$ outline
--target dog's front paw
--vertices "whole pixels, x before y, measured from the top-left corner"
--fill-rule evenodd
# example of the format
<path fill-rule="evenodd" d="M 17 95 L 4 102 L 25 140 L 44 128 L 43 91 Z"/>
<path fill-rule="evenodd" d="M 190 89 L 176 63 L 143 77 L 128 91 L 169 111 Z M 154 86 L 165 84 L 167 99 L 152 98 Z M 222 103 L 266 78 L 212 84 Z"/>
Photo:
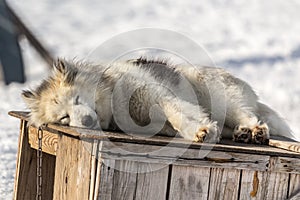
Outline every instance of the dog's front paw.
<path fill-rule="evenodd" d="M 252 139 L 252 130 L 249 128 L 245 126 L 236 126 L 233 133 L 233 141 L 237 142 L 250 143 L 251 143 Z"/>
<path fill-rule="evenodd" d="M 200 142 L 200 143 L 204 142 L 205 139 L 208 134 L 208 128 L 200 128 L 198 132 L 196 133 L 193 141 L 196 142 Z"/>
<path fill-rule="evenodd" d="M 258 144 L 268 144 L 269 142 L 269 129 L 266 123 L 261 123 L 263 124 L 257 125 L 257 126 L 253 128 L 252 133 L 252 142 Z"/>
<path fill-rule="evenodd" d="M 220 131 L 217 125 L 216 124 L 212 124 L 207 126 L 201 127 L 195 135 L 193 141 L 196 142 L 202 143 L 203 142 L 212 143 L 216 143 L 220 141 Z"/>
<path fill-rule="evenodd" d="M 269 140 L 269 129 L 266 123 L 261 123 L 259 122 L 256 126 L 252 127 L 244 126 L 240 125 L 235 127 L 233 134 L 233 141 L 238 142 L 250 143 L 259 144 L 268 144 Z"/>

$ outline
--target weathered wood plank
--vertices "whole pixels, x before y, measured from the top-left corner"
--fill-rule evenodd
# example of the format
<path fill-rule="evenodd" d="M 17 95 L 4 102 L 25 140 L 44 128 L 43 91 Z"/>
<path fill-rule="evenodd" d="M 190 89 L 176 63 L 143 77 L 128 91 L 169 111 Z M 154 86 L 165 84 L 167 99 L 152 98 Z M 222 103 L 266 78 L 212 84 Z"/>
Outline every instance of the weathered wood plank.
<path fill-rule="evenodd" d="M 112 198 L 114 172 L 115 164 L 115 160 L 104 160 L 106 161 L 99 160 L 100 163 L 97 164 L 102 166 L 101 167 L 100 177 L 98 173 L 98 175 L 96 180 L 96 184 L 99 183 L 99 190 L 97 191 L 98 195 L 97 199 L 106 200 L 111 200 Z"/>
<path fill-rule="evenodd" d="M 273 199 L 284 199 L 294 195 L 300 190 L 300 154 L 294 153 L 271 147 L 245 144 L 237 144 L 230 141 L 223 141 L 223 144 L 199 144 L 191 143 L 180 138 L 170 138 L 157 136 L 150 138 L 138 136 L 129 136 L 124 134 L 98 131 L 53 125 L 49 125 L 44 131 L 43 140 L 43 185 L 42 189 L 43 199 L 84 199 L 147 199 L 165 199 L 167 195 L 171 199 Z M 36 194 L 36 151 L 32 148 L 38 148 L 37 129 L 33 127 L 26 128 L 26 114 L 22 113 L 21 127 L 15 184 L 15 194 L 14 199 L 34 199 Z M 169 186 L 170 190 L 167 194 L 168 178 L 172 178 Z M 169 171 L 168 164 L 173 166 L 171 175 Z"/>
<path fill-rule="evenodd" d="M 119 160 L 115 162 L 115 166 L 113 178 L 113 182 L 112 199 L 123 199 L 130 200 L 135 198 L 135 194 L 136 188 L 137 187 L 136 182 L 138 166 L 137 162 L 130 161 L 124 160 Z"/>
<path fill-rule="evenodd" d="M 212 168 L 211 171 L 210 179 L 209 192 L 209 198 L 207 199 L 238 199 L 239 184 L 240 174 L 240 170 L 232 169 L 224 169 Z"/>
<path fill-rule="evenodd" d="M 165 137 L 159 136 L 147 137 L 136 134 L 134 136 L 121 133 L 112 132 L 106 131 L 101 131 L 78 128 L 73 127 L 61 126 L 53 124 L 49 124 L 47 128 L 50 132 L 57 131 L 63 132 L 64 134 L 69 135 L 74 137 L 90 139 L 107 140 L 132 143 L 147 144 L 166 146 L 166 145 L 181 148 L 206 149 L 212 149 L 221 151 L 234 152 L 246 153 L 253 154 L 270 155 L 288 157 L 295 157 L 300 158 L 300 154 L 296 152 L 289 151 L 282 149 L 264 145 L 247 144 L 235 143 L 230 140 L 222 140 L 220 144 L 195 143 L 185 140 L 182 138 Z M 13 116 L 24 120 L 28 120 L 28 112 L 23 112 L 12 111 L 8 113 Z M 299 143 L 295 143 L 296 147 Z"/>
<path fill-rule="evenodd" d="M 299 192 L 295 194 L 295 195 L 288 199 L 289 200 L 299 200 L 300 198 L 300 190 Z"/>
<path fill-rule="evenodd" d="M 19 140 L 19 147 L 17 161 L 16 175 L 15 178 L 14 199 L 36 199 L 36 185 L 37 177 L 36 173 L 37 169 L 37 154 L 36 150 L 32 149 L 29 144 L 28 139 L 28 131 L 26 123 L 21 119 L 21 130 Z M 43 199 L 48 200 L 52 199 L 53 195 L 54 176 L 55 170 L 55 157 L 49 154 L 43 153 L 42 162 L 42 195 Z"/>
<path fill-rule="evenodd" d="M 14 199 L 16 200 L 24 198 L 22 197 L 29 199 L 34 199 L 36 195 L 36 183 L 35 185 L 36 177 L 36 173 L 34 173 L 34 169 L 36 169 L 36 164 L 35 166 L 31 164 L 31 160 L 33 159 L 34 155 L 34 150 L 30 148 L 28 141 L 27 127 L 27 123 L 23 120 L 21 120 L 20 132 L 19 139 L 19 145 L 17 156 L 16 174 L 15 176 L 14 195 Z"/>
<path fill-rule="evenodd" d="M 29 116 L 29 112 L 23 111 L 10 111 L 7 113 L 11 116 L 16 117 L 14 118 L 19 118 L 21 120 L 28 121 Z"/>
<path fill-rule="evenodd" d="M 270 162 L 270 169 L 271 171 L 282 172 L 292 173 L 296 173 L 300 174 L 300 160 L 296 158 L 280 157 L 271 157 Z"/>
<path fill-rule="evenodd" d="M 175 200 L 178 199 L 204 199 L 206 200 L 208 197 L 209 183 L 210 173 L 210 169 L 208 168 L 190 167 L 173 165 L 172 169 L 171 182 L 169 194 L 169 199 Z"/>
<path fill-rule="evenodd" d="M 165 199 L 166 194 L 167 190 L 168 170 L 168 165 L 138 162 L 119 160 L 118 161 L 106 159 L 101 161 L 101 172 L 95 182 L 100 181 L 99 189 L 94 192 L 98 195 L 94 199 L 106 199 L 104 200 L 113 199 Z"/>
<path fill-rule="evenodd" d="M 289 187 L 289 195 L 287 196 L 291 197 L 295 196 L 298 192 L 299 196 L 299 200 L 300 198 L 300 174 L 290 174 Z"/>
<path fill-rule="evenodd" d="M 58 135 L 54 133 L 48 132 L 50 131 L 43 130 L 43 139 L 42 137 L 43 152 L 53 155 L 56 155 L 57 145 L 58 139 Z M 31 147 L 31 148 L 38 149 L 38 129 L 34 127 L 30 126 L 28 131 L 29 133 L 29 143 Z"/>
<path fill-rule="evenodd" d="M 213 167 L 227 168 L 246 169 L 250 169 L 264 171 L 268 169 L 267 165 L 269 164 L 269 156 L 238 153 L 229 152 L 213 151 L 200 150 L 192 149 L 183 149 L 170 146 L 163 146 L 165 147 L 150 145 L 145 145 L 129 143 L 114 142 L 106 141 L 102 141 L 102 146 L 99 150 L 101 154 L 102 158 L 113 159 L 119 160 L 124 159 L 136 161 L 146 160 L 153 163 L 169 164 L 192 165 L 196 166 Z"/>
<path fill-rule="evenodd" d="M 56 169 L 55 173 L 54 194 L 54 199 L 70 199 L 74 200 L 89 199 L 89 191 L 91 171 L 91 160 L 92 152 L 88 151 L 90 148 L 86 148 L 87 142 L 83 145 L 81 140 L 76 139 L 62 135 L 59 139 L 57 151 Z"/>
<path fill-rule="evenodd" d="M 198 143 L 187 141 L 182 138 L 178 138 L 158 136 L 149 137 L 141 136 L 137 134 L 133 136 L 120 133 L 105 131 L 100 133 L 93 130 L 82 129 L 80 130 L 81 137 L 86 138 L 98 139 L 103 140 L 108 139 L 111 141 L 127 143 L 145 144 L 152 145 L 166 146 L 187 149 L 187 148 L 192 149 L 212 150 L 230 152 L 236 152 L 253 154 L 258 155 L 269 155 L 289 157 L 295 157 L 300 158 L 300 154 L 296 152 L 293 152 L 285 150 L 264 145 L 247 144 L 237 143 L 232 142 L 234 141 L 223 139 L 220 144 Z"/>
<path fill-rule="evenodd" d="M 169 166 L 167 165 L 158 164 L 146 163 L 141 162 L 139 163 L 138 164 L 137 179 L 136 186 L 137 184 L 135 199 L 151 200 L 155 199 L 156 200 L 162 200 L 166 198 L 167 188 L 168 176 Z"/>
<path fill-rule="evenodd" d="M 101 163 L 99 162 L 98 155 L 99 141 L 97 140 L 93 140 L 95 141 L 83 141 L 84 145 L 84 147 L 88 149 L 89 150 L 88 151 L 92 153 L 91 158 L 91 170 L 90 183 L 89 190 L 90 188 L 89 197 L 90 200 L 97 199 L 97 192 L 99 188 L 98 180 L 97 180 L 100 175 Z M 89 149 L 90 147 L 93 149 Z M 87 145 L 84 144 L 88 143 L 87 144 Z M 97 165 L 99 164 L 100 166 Z"/>
<path fill-rule="evenodd" d="M 265 199 L 266 191 L 267 187 L 268 173 L 266 172 L 253 171 L 247 170 L 243 170 L 242 173 L 241 186 L 240 191 L 240 195 L 239 199 L 244 199 L 258 200 Z"/>
<path fill-rule="evenodd" d="M 265 196 L 267 200 L 275 200 L 273 199 L 283 200 L 287 198 L 288 192 L 288 188 L 289 174 L 287 173 L 278 173 L 274 172 L 272 173 L 268 172 L 269 174 L 268 182 L 267 187 L 267 191 L 266 196 Z"/>
<path fill-rule="evenodd" d="M 45 153 L 43 153 L 42 160 L 42 196 L 43 200 L 52 200 L 53 198 L 54 185 L 55 171 L 56 160 L 55 156 Z M 37 152 L 35 150 L 35 161 L 31 161 L 36 165 L 37 159 L 36 161 L 37 156 L 36 154 Z M 36 167 L 34 170 L 35 174 L 36 172 Z"/>
<path fill-rule="evenodd" d="M 175 163 L 181 164 L 188 163 L 193 163 L 197 165 L 206 167 L 223 168 L 247 169 L 265 171 L 269 162 L 269 156 L 254 155 L 250 154 L 238 153 L 229 152 L 215 151 L 211 151 L 206 154 L 205 157 L 199 156 L 199 151 L 194 150 L 192 149 L 188 149 L 185 153 L 176 160 Z"/>
<path fill-rule="evenodd" d="M 80 132 L 81 129 L 80 128 L 65 126 L 63 126 L 55 124 L 49 124 L 44 128 L 51 132 L 55 132 L 59 131 L 71 136 L 78 137 L 81 135 Z M 10 111 L 8 114 L 14 117 L 18 118 L 22 120 L 28 121 L 29 117 L 29 112 L 19 111 Z M 97 131 L 95 132 L 100 132 L 98 131 Z M 93 131 L 92 129 L 91 131 Z"/>
<path fill-rule="evenodd" d="M 300 153 L 300 142 L 292 142 L 279 140 L 271 139 L 269 141 L 269 145 L 272 146 L 295 152 Z"/>

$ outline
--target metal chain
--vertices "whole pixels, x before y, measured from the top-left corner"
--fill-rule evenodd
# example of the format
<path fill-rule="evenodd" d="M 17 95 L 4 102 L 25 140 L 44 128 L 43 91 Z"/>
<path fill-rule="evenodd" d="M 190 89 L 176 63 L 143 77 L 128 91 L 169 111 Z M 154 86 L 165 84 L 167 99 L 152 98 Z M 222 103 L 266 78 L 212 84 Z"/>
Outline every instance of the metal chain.
<path fill-rule="evenodd" d="M 42 145 L 43 131 L 42 127 L 39 127 L 38 130 L 38 141 L 37 158 L 37 180 L 36 184 L 37 188 L 36 200 L 42 200 Z"/>

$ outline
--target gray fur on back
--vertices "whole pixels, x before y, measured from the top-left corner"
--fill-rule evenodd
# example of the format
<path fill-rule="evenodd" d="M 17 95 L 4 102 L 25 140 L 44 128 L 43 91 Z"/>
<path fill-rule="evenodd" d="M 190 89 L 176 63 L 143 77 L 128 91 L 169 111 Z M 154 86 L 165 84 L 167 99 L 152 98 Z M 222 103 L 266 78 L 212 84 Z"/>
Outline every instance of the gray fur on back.
<path fill-rule="evenodd" d="M 145 58 L 140 58 L 138 59 L 129 61 L 132 63 L 140 67 L 146 71 L 150 72 L 153 77 L 159 82 L 164 82 L 168 81 L 171 85 L 175 86 L 178 85 L 181 79 L 181 75 L 179 72 L 175 71 L 175 68 L 165 60 L 148 60 Z"/>

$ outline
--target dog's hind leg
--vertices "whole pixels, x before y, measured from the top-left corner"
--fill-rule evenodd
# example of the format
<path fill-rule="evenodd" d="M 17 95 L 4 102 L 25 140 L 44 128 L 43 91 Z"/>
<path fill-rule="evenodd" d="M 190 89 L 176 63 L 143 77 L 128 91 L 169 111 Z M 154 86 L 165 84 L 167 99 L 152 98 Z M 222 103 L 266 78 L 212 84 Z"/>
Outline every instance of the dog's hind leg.
<path fill-rule="evenodd" d="M 164 99 L 159 103 L 168 120 L 171 124 L 175 130 L 177 130 L 182 137 L 188 140 L 196 142 L 211 142 L 209 143 L 219 142 L 220 138 L 220 132 L 216 122 L 211 121 L 209 118 L 209 114 L 205 112 L 201 106 L 195 105 L 185 101 L 176 99 Z"/>
<path fill-rule="evenodd" d="M 261 122 L 257 116 L 254 111 L 253 111 L 247 107 L 241 106 L 236 108 L 236 104 L 234 108 L 229 106 L 229 109 L 227 109 L 226 120 L 226 126 L 234 128 L 233 129 L 233 140 L 237 142 L 252 143 L 260 144 L 264 144 L 268 143 L 269 137 L 269 130 L 268 126 L 265 122 Z"/>

